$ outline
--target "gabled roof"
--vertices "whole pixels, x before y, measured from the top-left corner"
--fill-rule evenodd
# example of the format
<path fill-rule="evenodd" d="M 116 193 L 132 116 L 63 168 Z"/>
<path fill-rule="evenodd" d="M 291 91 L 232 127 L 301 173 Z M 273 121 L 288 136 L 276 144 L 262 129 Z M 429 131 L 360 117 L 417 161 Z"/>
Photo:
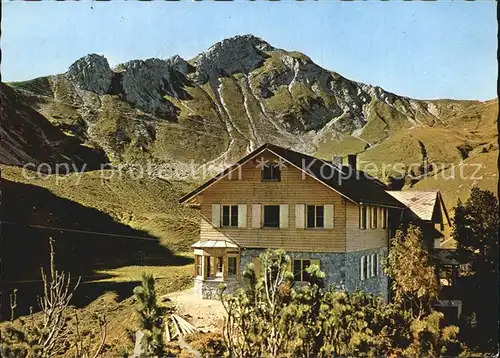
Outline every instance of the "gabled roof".
<path fill-rule="evenodd" d="M 449 218 L 440 193 L 437 191 L 385 191 L 389 194 L 409 208 L 418 218 L 424 221 L 432 221 L 433 216 L 436 205 L 442 205 L 448 223 L 450 223 Z"/>
<path fill-rule="evenodd" d="M 324 160 L 291 150 L 270 144 L 264 144 L 225 170 L 196 189 L 181 198 L 179 201 L 183 203 L 199 194 L 207 188 L 233 171 L 250 160 L 267 150 L 280 158 L 285 162 L 295 167 L 338 193 L 347 199 L 355 203 L 398 208 L 404 208 L 403 204 L 385 191 L 387 188 L 383 183 L 372 177 L 362 171 L 354 170 L 347 166 L 343 166 L 339 167 Z"/>

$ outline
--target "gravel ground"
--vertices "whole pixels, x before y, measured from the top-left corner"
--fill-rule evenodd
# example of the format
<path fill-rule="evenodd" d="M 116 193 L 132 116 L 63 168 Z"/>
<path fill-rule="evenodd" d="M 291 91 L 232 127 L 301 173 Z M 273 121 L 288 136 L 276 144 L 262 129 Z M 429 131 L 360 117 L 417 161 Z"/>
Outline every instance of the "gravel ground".
<path fill-rule="evenodd" d="M 177 313 L 198 329 L 205 332 L 221 332 L 225 313 L 223 306 L 219 300 L 214 300 L 202 299 L 191 289 L 183 291 L 180 291 L 168 294 L 162 297 L 162 301 L 168 299 L 173 303 L 177 310 Z"/>

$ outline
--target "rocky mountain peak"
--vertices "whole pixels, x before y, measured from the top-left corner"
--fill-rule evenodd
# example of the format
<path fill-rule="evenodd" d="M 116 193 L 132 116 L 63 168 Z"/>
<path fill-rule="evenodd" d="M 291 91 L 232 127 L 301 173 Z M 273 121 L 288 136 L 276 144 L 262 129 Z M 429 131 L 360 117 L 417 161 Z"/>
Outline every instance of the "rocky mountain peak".
<path fill-rule="evenodd" d="M 111 85 L 114 74 L 106 58 L 103 56 L 96 54 L 90 54 L 83 57 L 74 62 L 66 73 L 67 78 L 80 88 L 100 94 L 104 94 L 107 93 Z"/>
<path fill-rule="evenodd" d="M 175 55 L 165 61 L 171 66 L 171 67 L 184 75 L 187 75 L 189 68 L 189 64 L 183 58 L 178 55 Z"/>
<path fill-rule="evenodd" d="M 275 49 L 270 44 L 255 36 L 251 35 L 243 35 L 226 39 L 213 45 L 206 51 L 200 54 L 194 61 L 197 68 L 194 78 L 199 83 L 204 83 L 210 78 L 216 78 L 222 75 L 230 75 L 237 72 L 243 72 L 248 73 L 260 65 L 267 57 L 264 51 L 271 51 Z"/>
<path fill-rule="evenodd" d="M 121 65 L 121 70 L 119 74 L 119 95 L 128 102 L 149 113 L 155 114 L 160 117 L 171 117 L 175 112 L 175 107 L 163 97 L 167 94 L 174 97 L 178 97 L 173 80 L 172 76 L 175 76 L 174 66 L 182 66 L 181 58 L 173 66 L 170 61 L 156 58 L 142 60 L 135 60 L 129 61 Z"/>

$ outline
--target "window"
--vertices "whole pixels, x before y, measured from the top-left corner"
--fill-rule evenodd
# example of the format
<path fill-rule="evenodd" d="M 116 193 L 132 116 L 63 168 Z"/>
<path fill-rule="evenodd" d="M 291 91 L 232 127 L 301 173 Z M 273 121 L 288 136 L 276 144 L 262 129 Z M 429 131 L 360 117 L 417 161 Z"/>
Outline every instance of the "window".
<path fill-rule="evenodd" d="M 293 262 L 293 271 L 294 279 L 295 281 L 299 281 L 308 282 L 310 278 L 310 276 L 308 272 L 306 272 L 306 269 L 310 266 L 311 262 L 309 259 L 294 259 Z"/>
<path fill-rule="evenodd" d="M 371 227 L 372 229 L 376 229 L 377 227 L 378 211 L 378 208 L 376 207 L 372 207 L 371 214 Z"/>
<path fill-rule="evenodd" d="M 196 276 L 201 276 L 203 275 L 202 268 L 202 264 L 203 256 L 199 255 L 195 255 L 195 265 L 196 273 L 195 271 Z"/>
<path fill-rule="evenodd" d="M 228 258 L 228 276 L 236 276 L 237 274 L 237 257 L 231 256 L 229 257 Z"/>
<path fill-rule="evenodd" d="M 278 205 L 267 205 L 265 206 L 264 207 L 264 227 L 279 227 L 280 219 L 280 206 Z"/>
<path fill-rule="evenodd" d="M 281 179 L 281 169 L 279 165 L 275 163 L 270 163 L 272 164 L 267 164 L 263 166 L 262 171 L 262 181 L 280 181 Z"/>
<path fill-rule="evenodd" d="M 365 280 L 365 279 L 377 276 L 379 276 L 379 255 L 377 254 L 371 254 L 373 255 L 361 256 L 360 270 L 361 274 L 361 280 Z"/>
<path fill-rule="evenodd" d="M 211 258 L 208 256 L 204 256 L 205 260 L 206 272 L 206 277 L 209 278 L 211 277 Z"/>
<path fill-rule="evenodd" d="M 236 205 L 223 205 L 222 208 L 222 226 L 225 227 L 237 227 L 238 225 L 238 206 Z"/>
<path fill-rule="evenodd" d="M 367 213 L 367 207 L 365 206 L 360 206 L 360 229 L 366 229 Z"/>
<path fill-rule="evenodd" d="M 308 205 L 307 208 L 307 228 L 323 228 L 324 226 L 324 206 L 320 206 Z"/>
<path fill-rule="evenodd" d="M 453 275 L 453 270 L 451 266 L 445 265 L 439 269 L 439 273 L 440 283 L 443 286 L 450 286 L 452 285 Z"/>
<path fill-rule="evenodd" d="M 381 224 L 383 229 L 387 228 L 387 208 L 383 208 L 382 210 L 381 208 L 382 213 Z"/>
<path fill-rule="evenodd" d="M 223 257 L 217 257 L 216 259 L 217 265 L 217 269 L 216 276 L 222 276 L 223 272 Z"/>

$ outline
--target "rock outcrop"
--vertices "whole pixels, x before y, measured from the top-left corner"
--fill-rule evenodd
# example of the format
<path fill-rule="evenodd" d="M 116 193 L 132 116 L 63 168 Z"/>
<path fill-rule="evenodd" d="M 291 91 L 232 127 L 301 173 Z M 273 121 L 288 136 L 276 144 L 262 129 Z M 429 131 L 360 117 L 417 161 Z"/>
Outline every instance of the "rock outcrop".
<path fill-rule="evenodd" d="M 204 83 L 210 78 L 215 78 L 240 72 L 249 73 L 258 66 L 268 57 L 264 52 L 273 50 L 273 47 L 263 40 L 252 35 L 243 35 L 224 40 L 215 44 L 206 51 L 200 54 L 194 61 L 196 68 L 194 78 L 197 83 Z"/>
<path fill-rule="evenodd" d="M 114 74 L 109 65 L 107 59 L 103 56 L 95 54 L 90 54 L 79 59 L 71 65 L 69 69 L 66 73 L 66 77 L 78 87 L 82 89 L 97 93 L 98 94 L 106 94 L 110 88 Z"/>
<path fill-rule="evenodd" d="M 167 61 L 153 58 L 145 60 L 134 60 L 123 64 L 120 74 L 120 85 L 121 89 L 120 94 L 124 100 L 141 109 L 156 116 L 164 118 L 174 118 L 177 112 L 176 107 L 163 96 L 167 95 L 178 98 L 179 95 L 175 87 L 174 79 L 177 74 L 174 66 L 180 66 L 182 70 L 182 63 L 178 61 L 172 65 Z"/>
<path fill-rule="evenodd" d="M 170 67 L 183 74 L 183 75 L 187 75 L 189 71 L 189 64 L 184 59 L 177 55 L 174 56 L 166 60 Z"/>

